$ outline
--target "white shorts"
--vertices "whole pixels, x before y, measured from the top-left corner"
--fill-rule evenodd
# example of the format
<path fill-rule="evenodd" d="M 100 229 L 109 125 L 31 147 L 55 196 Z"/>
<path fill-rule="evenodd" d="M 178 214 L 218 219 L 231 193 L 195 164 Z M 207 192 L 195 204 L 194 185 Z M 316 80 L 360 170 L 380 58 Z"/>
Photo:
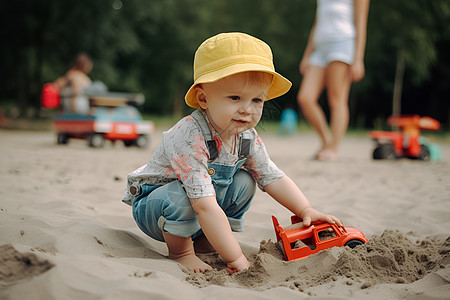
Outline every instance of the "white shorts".
<path fill-rule="evenodd" d="M 319 43 L 315 45 L 315 48 L 309 59 L 309 64 L 314 65 L 325 68 L 330 62 L 335 61 L 340 61 L 351 65 L 354 59 L 355 45 L 355 39 L 347 39 L 349 40 L 338 41 Z"/>

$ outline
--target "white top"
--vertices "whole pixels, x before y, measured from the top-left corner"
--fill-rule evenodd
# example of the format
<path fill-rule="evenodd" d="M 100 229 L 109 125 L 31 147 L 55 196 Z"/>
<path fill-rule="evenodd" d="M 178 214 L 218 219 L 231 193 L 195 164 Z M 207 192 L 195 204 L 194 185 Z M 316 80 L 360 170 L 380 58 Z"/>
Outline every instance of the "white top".
<path fill-rule="evenodd" d="M 315 44 L 319 43 L 345 40 L 354 38 L 356 34 L 354 23 L 354 17 L 353 0 L 317 0 L 316 25 L 314 35 L 314 42 Z"/>
<path fill-rule="evenodd" d="M 129 187 L 133 184 L 163 185 L 176 180 L 181 181 L 189 198 L 197 198 L 216 195 L 208 170 L 209 153 L 199 124 L 190 115 L 180 120 L 175 126 L 163 133 L 162 141 L 158 146 L 148 163 L 128 175 L 127 186 L 122 201 L 128 204 L 133 197 L 129 192 Z M 254 128 L 247 131 L 252 135 L 252 142 L 249 155 L 243 166 L 253 176 L 261 190 L 265 186 L 281 178 L 285 175 L 271 160 L 261 139 Z M 210 126 L 213 139 L 217 141 L 218 157 L 213 163 L 228 165 L 234 165 L 239 159 L 238 155 L 231 154 L 223 145 L 222 141 L 216 131 Z"/>

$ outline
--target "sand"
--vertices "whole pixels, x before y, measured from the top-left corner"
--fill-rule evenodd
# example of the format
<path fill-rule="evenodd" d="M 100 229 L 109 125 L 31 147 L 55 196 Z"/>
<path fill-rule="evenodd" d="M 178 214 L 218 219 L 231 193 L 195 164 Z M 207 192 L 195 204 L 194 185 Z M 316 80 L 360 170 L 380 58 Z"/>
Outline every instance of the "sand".
<path fill-rule="evenodd" d="M 372 143 L 368 136 L 346 136 L 342 144 L 340 160 L 332 162 L 311 161 L 311 156 L 319 145 L 314 134 L 301 132 L 294 136 L 280 136 L 259 130 L 273 160 L 300 186 L 316 209 L 339 216 L 346 226 L 359 228 L 370 241 L 354 249 L 333 248 L 297 261 L 285 262 L 276 244 L 271 215 L 275 215 L 282 225 L 289 225 L 291 213 L 272 200 L 267 194 L 257 191 L 253 204 L 246 216 L 246 231 L 234 234 L 252 265 L 249 270 L 230 276 L 226 274 L 224 263 L 214 254 L 201 257 L 215 268 L 204 274 L 194 274 L 168 259 L 165 244 L 152 240 L 139 230 L 132 219 L 130 207 L 120 202 L 127 174 L 147 161 L 160 140 L 162 127 L 152 137 L 152 145 L 147 149 L 126 148 L 120 143 L 107 143 L 104 149 L 91 149 L 83 140 L 74 140 L 65 146 L 56 146 L 54 131 L 0 131 L 0 299 L 231 299 L 441 299 L 450 299 L 450 231 L 450 143 L 437 141 L 442 151 L 442 161 L 428 163 L 405 159 L 394 161 L 371 161 Z"/>

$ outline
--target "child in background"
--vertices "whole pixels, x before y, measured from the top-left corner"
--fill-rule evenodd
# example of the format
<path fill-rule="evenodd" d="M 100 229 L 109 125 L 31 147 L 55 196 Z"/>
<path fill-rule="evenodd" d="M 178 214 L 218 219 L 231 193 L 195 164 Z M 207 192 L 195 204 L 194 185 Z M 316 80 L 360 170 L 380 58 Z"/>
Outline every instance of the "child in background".
<path fill-rule="evenodd" d="M 88 75 L 91 71 L 93 67 L 93 63 L 90 57 L 85 53 L 79 53 L 76 57 L 71 67 L 64 76 L 61 76 L 53 82 L 59 87 L 61 96 L 62 105 L 65 112 L 69 113 L 69 112 L 81 114 L 88 114 L 90 110 L 88 98 L 83 93 L 86 88 L 90 86 L 92 82 Z"/>
<path fill-rule="evenodd" d="M 150 237 L 168 244 L 169 258 L 196 272 L 203 272 L 212 268 L 197 257 L 196 253 L 216 252 L 226 261 L 229 274 L 250 268 L 249 264 L 232 232 L 244 230 L 243 214 L 248 210 L 257 185 L 293 213 L 301 218 L 306 227 L 318 220 L 342 225 L 341 221 L 333 216 L 323 214 L 312 208 L 304 195 L 291 179 L 282 172 L 270 159 L 263 143 L 254 128 L 261 118 L 264 102 L 282 95 L 290 89 L 291 83 L 274 70 L 271 48 L 262 41 L 244 33 L 222 33 L 208 39 L 199 46 L 194 59 L 194 82 L 185 96 L 186 103 L 197 110 L 181 120 L 164 134 L 162 140 L 149 162 L 129 175 L 127 186 L 122 200 L 132 206 L 133 216 L 140 229 Z"/>

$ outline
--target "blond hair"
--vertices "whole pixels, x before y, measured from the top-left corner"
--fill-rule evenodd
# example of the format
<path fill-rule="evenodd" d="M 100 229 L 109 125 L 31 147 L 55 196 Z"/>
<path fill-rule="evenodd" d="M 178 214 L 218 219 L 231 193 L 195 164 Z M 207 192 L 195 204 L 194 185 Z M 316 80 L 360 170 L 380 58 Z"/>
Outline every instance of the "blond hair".
<path fill-rule="evenodd" d="M 241 76 L 240 80 L 244 83 L 244 88 L 247 89 L 254 87 L 256 85 L 263 85 L 268 87 L 269 89 L 273 82 L 273 75 L 269 73 L 265 72 L 257 71 L 246 71 L 248 72 L 237 73 Z M 221 79 L 225 81 L 226 82 L 230 76 L 228 76 Z"/>

